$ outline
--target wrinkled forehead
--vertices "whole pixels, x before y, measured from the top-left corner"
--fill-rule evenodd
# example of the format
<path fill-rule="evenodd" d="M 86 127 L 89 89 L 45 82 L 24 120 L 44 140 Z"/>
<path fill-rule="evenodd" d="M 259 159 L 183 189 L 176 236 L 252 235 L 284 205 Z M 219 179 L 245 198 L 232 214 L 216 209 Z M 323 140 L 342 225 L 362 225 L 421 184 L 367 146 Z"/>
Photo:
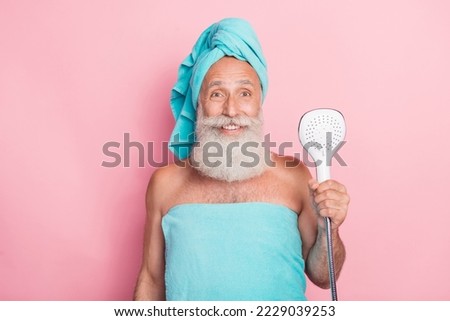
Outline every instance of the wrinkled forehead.
<path fill-rule="evenodd" d="M 227 56 L 220 59 L 211 66 L 204 77 L 202 84 L 202 90 L 215 86 L 235 84 L 248 85 L 261 88 L 261 82 L 255 69 L 251 66 L 249 62 L 237 59 L 237 58 Z"/>

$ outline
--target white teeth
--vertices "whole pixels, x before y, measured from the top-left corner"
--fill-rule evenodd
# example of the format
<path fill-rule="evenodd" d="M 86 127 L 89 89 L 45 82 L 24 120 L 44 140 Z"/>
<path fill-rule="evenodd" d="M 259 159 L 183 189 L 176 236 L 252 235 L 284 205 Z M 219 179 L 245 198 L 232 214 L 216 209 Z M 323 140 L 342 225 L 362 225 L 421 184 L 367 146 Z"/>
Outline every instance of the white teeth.
<path fill-rule="evenodd" d="M 224 125 L 222 128 L 226 130 L 235 130 L 240 128 L 240 126 L 232 124 L 228 124 L 230 125 Z"/>

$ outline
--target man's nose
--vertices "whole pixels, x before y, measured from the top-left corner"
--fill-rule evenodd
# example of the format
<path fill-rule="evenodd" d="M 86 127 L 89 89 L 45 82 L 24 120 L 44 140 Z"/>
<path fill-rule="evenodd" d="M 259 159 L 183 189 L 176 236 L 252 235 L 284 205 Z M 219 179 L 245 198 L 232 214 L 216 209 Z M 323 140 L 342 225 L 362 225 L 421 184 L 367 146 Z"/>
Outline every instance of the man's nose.
<path fill-rule="evenodd" d="M 225 115 L 229 117 L 235 117 L 238 113 L 238 108 L 237 103 L 235 99 L 231 94 L 227 99 L 224 105 L 223 111 L 223 115 Z"/>

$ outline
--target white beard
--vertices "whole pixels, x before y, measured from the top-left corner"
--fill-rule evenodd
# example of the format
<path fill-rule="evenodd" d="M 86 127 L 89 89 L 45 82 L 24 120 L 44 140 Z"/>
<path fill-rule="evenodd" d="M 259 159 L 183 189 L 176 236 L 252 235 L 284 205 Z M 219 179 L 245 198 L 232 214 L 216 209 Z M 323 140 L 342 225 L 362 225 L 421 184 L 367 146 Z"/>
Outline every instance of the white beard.
<path fill-rule="evenodd" d="M 265 149 L 262 144 L 263 140 L 263 132 L 262 127 L 263 121 L 262 112 L 256 117 L 241 116 L 229 117 L 222 115 L 211 117 L 204 117 L 203 112 L 199 106 L 197 116 L 196 134 L 197 144 L 193 149 L 190 157 L 191 165 L 203 175 L 212 178 L 229 182 L 245 180 L 261 175 L 267 167 L 266 160 Z M 223 125 L 234 124 L 243 127 L 243 132 L 236 136 L 225 136 L 220 131 Z"/>

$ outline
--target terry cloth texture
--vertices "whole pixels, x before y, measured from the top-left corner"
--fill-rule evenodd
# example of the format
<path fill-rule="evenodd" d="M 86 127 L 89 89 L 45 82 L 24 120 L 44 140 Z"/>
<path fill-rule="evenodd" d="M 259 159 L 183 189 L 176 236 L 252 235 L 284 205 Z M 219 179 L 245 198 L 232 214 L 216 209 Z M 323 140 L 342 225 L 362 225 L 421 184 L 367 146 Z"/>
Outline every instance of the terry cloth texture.
<path fill-rule="evenodd" d="M 285 301 L 296 300 L 306 300 L 305 294 L 306 284 L 302 254 L 302 244 L 297 222 L 297 214 L 285 206 L 261 202 L 251 202 L 247 203 L 201 204 L 184 204 L 173 207 L 163 218 L 162 224 L 165 240 L 165 266 L 166 300 L 196 300 L 200 301 L 219 300 Z"/>

